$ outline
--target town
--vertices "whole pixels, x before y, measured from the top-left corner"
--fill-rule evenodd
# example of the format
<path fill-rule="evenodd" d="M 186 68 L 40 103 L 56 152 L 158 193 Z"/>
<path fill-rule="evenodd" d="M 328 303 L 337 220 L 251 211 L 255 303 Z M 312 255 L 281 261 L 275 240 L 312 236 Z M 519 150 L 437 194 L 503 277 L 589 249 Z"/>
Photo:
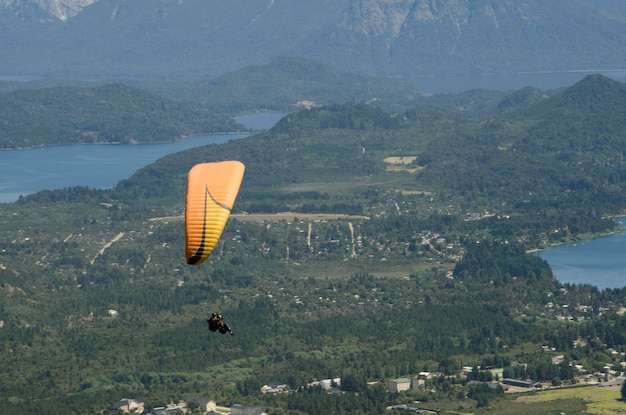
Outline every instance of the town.
<path fill-rule="evenodd" d="M 589 373 L 581 365 L 573 365 L 577 375 L 570 383 L 555 384 L 551 382 L 538 382 L 527 379 L 504 378 L 505 369 L 499 368 L 482 370 L 478 367 L 464 367 L 459 373 L 452 377 L 454 381 L 468 385 L 485 385 L 492 389 L 500 388 L 505 393 L 518 393 L 584 385 L 620 390 L 626 377 L 626 365 L 625 352 L 611 351 L 621 357 L 620 367 L 615 368 L 610 365 L 604 366 L 604 371 Z M 220 406 L 214 401 L 204 397 L 191 397 L 186 400 L 154 408 L 147 412 L 148 415 L 173 415 L 192 414 L 215 415 L 267 415 L 261 407 L 236 404 L 229 406 Z M 386 387 L 389 393 L 400 394 L 410 391 L 428 391 L 435 393 L 435 379 L 447 376 L 440 372 L 427 372 L 423 371 L 413 376 L 386 380 Z M 102 413 L 106 415 L 122 413 L 131 413 L 140 414 L 146 411 L 143 400 L 137 398 L 132 399 L 122 399 L 116 402 Z M 337 394 L 352 393 L 342 390 L 340 377 L 308 383 L 307 388 L 322 388 L 327 394 Z M 262 394 L 277 394 L 298 393 L 285 384 L 269 383 L 262 386 L 259 391 Z M 422 408 L 416 404 L 410 405 L 400 404 L 387 409 L 400 409 L 422 413 L 436 413 Z M 552 364 L 557 365 L 563 362 L 564 355 L 553 355 Z M 555 353 L 553 349 L 543 345 L 542 350 L 547 353 Z M 511 362 L 516 366 L 525 364 L 517 362 Z M 368 387 L 376 384 L 379 382 L 369 382 Z M 487 376 L 476 376 L 477 373 L 487 374 Z M 483 381 L 475 378 L 488 379 Z"/>

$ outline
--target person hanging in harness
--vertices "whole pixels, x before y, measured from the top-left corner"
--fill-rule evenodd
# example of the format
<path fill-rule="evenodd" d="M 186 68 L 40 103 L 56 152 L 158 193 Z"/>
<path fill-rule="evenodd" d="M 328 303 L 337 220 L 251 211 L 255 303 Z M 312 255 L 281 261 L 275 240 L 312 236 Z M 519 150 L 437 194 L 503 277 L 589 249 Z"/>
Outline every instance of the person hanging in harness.
<path fill-rule="evenodd" d="M 221 314 L 217 313 L 213 313 L 211 318 L 207 319 L 209 330 L 214 332 L 218 331 L 222 334 L 226 334 L 228 331 L 232 336 L 234 333 L 230 327 L 225 323 Z"/>

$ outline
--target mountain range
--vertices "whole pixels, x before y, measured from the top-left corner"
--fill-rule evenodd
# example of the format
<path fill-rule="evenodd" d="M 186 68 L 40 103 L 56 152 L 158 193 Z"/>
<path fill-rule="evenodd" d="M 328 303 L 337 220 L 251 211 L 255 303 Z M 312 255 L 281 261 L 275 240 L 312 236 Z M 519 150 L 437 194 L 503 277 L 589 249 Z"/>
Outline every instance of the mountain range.
<path fill-rule="evenodd" d="M 614 70 L 626 68 L 626 4 L 619 0 L 529 0 L 522 3 L 511 0 L 264 0 L 233 0 L 226 2 L 209 2 L 201 0 L 0 0 L 0 31 L 4 40 L 0 45 L 0 74 L 7 76 L 98 78 L 171 79 L 215 77 L 251 65 L 262 65 L 281 57 L 299 57 L 334 66 L 339 70 L 368 75 L 397 76 L 410 79 L 436 74 L 472 74 L 603 69 Z"/>

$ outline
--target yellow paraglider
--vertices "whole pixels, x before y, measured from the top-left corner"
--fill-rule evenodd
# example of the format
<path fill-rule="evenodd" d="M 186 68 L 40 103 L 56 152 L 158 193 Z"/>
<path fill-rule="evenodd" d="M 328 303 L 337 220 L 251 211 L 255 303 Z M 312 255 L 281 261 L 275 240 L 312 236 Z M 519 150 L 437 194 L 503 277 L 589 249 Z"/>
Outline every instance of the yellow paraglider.
<path fill-rule="evenodd" d="M 244 174 L 245 166 L 240 161 L 222 161 L 224 162 L 202 163 L 194 166 L 188 173 L 188 180 L 185 217 L 186 247 L 186 260 L 188 264 L 198 265 L 204 262 L 210 255 L 219 240 L 237 196 Z"/>

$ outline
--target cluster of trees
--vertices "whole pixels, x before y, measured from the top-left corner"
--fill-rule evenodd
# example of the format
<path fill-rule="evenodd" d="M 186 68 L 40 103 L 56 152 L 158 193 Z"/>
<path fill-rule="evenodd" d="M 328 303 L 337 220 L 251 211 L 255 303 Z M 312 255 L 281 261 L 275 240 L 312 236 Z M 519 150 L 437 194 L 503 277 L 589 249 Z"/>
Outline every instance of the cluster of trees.
<path fill-rule="evenodd" d="M 497 285 L 512 283 L 518 279 L 548 281 L 554 277 L 548 263 L 544 260 L 531 254 L 527 254 L 523 246 L 515 242 L 483 241 L 475 241 L 466 243 L 463 258 L 455 264 L 454 276 L 462 279 L 473 278 L 486 283 Z"/>
<path fill-rule="evenodd" d="M 347 279 L 311 279 L 300 281 L 287 275 L 272 282 L 260 274 L 250 276 L 247 287 L 228 277 L 209 283 L 192 279 L 179 287 L 124 281 L 86 285 L 79 289 L 68 287 L 47 298 L 45 305 L 18 306 L 19 297 L 7 298 L 0 317 L 6 324 L 0 332 L 4 372 L 12 381 L 3 383 L 2 396 L 48 396 L 77 389 L 87 393 L 111 384 L 152 400 L 174 387 L 181 394 L 196 394 L 208 387 L 214 389 L 212 369 L 243 359 L 245 368 L 255 374 L 237 387 L 237 392 L 255 402 L 260 386 L 271 381 L 287 382 L 295 390 L 313 380 L 338 375 L 346 379 L 345 389 L 362 389 L 365 380 L 382 380 L 415 374 L 423 370 L 439 370 L 454 377 L 463 366 L 471 363 L 504 366 L 511 377 L 523 376 L 538 380 L 570 380 L 572 375 L 565 365 L 552 365 L 538 346 L 546 344 L 565 354 L 567 363 L 578 361 L 590 370 L 597 370 L 612 358 L 606 347 L 624 348 L 624 319 L 614 314 L 580 323 L 548 326 L 541 322 L 521 322 L 510 310 L 504 289 L 466 281 L 467 291 L 454 296 L 445 276 L 433 279 L 421 277 L 407 281 L 359 274 Z M 220 297 L 219 292 L 240 293 L 237 300 L 223 301 L 223 312 L 238 334 L 226 341 L 206 331 L 204 317 L 213 307 L 206 302 Z M 526 351 L 520 356 L 528 366 L 524 374 L 510 366 L 517 349 L 531 340 L 537 352 Z M 242 268 L 223 265 L 225 275 L 239 275 Z M 206 376 L 175 375 L 177 373 L 192 373 L 199 368 L 208 371 Z M 245 297 L 260 292 L 278 294 L 250 300 Z M 17 315 L 34 325 L 30 328 L 21 327 Z M 319 344 L 325 344 L 330 353 L 319 356 Z M 585 338 L 587 345 L 574 348 L 573 341 Z M 108 316 L 108 308 L 115 308 L 120 314 L 116 317 Z M 231 399 L 234 392 L 225 390 L 221 396 Z M 586 295 L 598 295 L 597 291 L 586 289 Z M 532 280 L 522 290 L 533 290 Z M 232 376 L 232 367 L 220 376 Z M 28 360 L 30 355 L 39 355 L 37 360 Z M 467 356 L 462 360 L 451 356 Z"/>
<path fill-rule="evenodd" d="M 554 386 L 561 385 L 564 381 L 571 382 L 575 382 L 576 373 L 570 361 L 564 361 L 554 365 L 549 356 L 530 361 L 527 365 L 519 365 L 511 367 L 505 367 L 503 373 L 503 378 L 520 379 L 532 379 L 545 381 L 550 380 Z"/>
<path fill-rule="evenodd" d="M 480 408 L 488 406 L 490 399 L 500 397 L 504 395 L 504 390 L 499 386 L 494 388 L 484 383 L 477 385 L 472 385 L 469 390 L 467 397 L 473 399 L 477 401 L 476 407 Z"/>

